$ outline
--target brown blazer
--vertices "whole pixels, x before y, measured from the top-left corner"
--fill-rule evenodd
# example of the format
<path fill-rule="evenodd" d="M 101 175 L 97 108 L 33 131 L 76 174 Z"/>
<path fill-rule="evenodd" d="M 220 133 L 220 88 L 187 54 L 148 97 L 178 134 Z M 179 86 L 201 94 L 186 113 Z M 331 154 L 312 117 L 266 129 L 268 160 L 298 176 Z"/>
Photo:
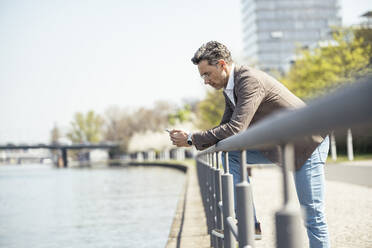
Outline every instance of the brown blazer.
<path fill-rule="evenodd" d="M 279 110 L 286 109 L 304 107 L 305 103 L 291 92 L 283 85 L 275 79 L 264 72 L 247 66 L 240 66 L 236 65 L 234 71 L 234 96 L 236 105 L 235 107 L 225 93 L 225 110 L 220 125 L 209 130 L 194 133 L 192 137 L 194 145 L 198 150 L 202 150 L 215 144 L 219 141 L 245 130 L 250 126 L 272 114 Z M 310 156 L 315 149 L 324 139 L 320 136 L 314 136 L 310 137 L 305 137 L 299 142 L 295 143 L 296 169 L 300 168 Z M 264 155 L 273 162 L 278 162 L 278 156 L 277 152 L 270 151 L 263 151 Z"/>

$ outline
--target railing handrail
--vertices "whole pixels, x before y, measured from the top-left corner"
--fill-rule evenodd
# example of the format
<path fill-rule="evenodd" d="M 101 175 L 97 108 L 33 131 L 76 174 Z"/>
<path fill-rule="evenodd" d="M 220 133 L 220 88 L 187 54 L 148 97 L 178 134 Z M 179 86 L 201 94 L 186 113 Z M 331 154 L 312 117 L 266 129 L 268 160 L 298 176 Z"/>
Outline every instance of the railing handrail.
<path fill-rule="evenodd" d="M 215 145 L 197 154 L 199 155 L 222 151 L 232 151 L 266 147 L 291 142 L 298 138 L 303 136 L 327 132 L 328 131 L 352 126 L 372 121 L 372 75 L 370 75 L 358 80 L 352 85 L 344 87 L 325 97 L 314 100 L 305 107 L 297 109 L 281 111 L 238 134 L 222 140 Z"/>

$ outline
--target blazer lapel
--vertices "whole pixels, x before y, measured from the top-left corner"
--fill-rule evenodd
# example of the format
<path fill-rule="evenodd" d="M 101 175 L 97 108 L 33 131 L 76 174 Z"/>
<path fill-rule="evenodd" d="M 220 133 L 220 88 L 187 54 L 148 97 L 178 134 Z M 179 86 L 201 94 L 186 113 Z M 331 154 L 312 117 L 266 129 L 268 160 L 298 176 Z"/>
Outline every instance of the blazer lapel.
<path fill-rule="evenodd" d="M 223 93 L 223 94 L 226 100 L 227 98 L 227 101 L 226 101 L 229 105 L 230 108 L 234 110 L 235 108 L 234 104 L 232 103 L 230 99 L 225 92 L 224 90 Z M 234 94 L 235 96 L 235 93 Z"/>
<path fill-rule="evenodd" d="M 240 66 L 236 65 L 234 69 L 234 88 L 233 92 L 235 104 L 237 104 L 237 91 L 236 93 L 238 82 L 239 84 L 240 74 L 238 77 L 238 72 L 240 68 Z"/>

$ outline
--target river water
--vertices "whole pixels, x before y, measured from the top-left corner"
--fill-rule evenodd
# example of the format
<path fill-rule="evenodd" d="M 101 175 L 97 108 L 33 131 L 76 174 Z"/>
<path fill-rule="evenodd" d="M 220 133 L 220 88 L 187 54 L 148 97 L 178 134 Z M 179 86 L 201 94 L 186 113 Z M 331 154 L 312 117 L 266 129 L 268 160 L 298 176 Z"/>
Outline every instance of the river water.
<path fill-rule="evenodd" d="M 0 247 L 12 248 L 17 247 L 67 247 L 71 248 L 96 247 L 121 247 L 136 248 L 149 247 L 153 248 L 165 246 L 178 201 L 185 179 L 184 173 L 175 169 L 156 167 L 132 167 L 68 169 L 57 169 L 47 165 L 2 165 L 0 169 Z"/>

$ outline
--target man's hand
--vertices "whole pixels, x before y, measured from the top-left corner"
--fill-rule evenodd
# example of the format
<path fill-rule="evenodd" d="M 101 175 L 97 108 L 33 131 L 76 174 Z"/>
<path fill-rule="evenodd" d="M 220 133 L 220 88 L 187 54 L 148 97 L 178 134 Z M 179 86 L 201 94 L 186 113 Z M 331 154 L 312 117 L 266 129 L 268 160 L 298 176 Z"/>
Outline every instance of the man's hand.
<path fill-rule="evenodd" d="M 181 130 L 171 130 L 170 132 L 170 136 L 172 143 L 178 147 L 189 147 L 191 146 L 187 143 L 188 135 L 187 133 Z"/>

